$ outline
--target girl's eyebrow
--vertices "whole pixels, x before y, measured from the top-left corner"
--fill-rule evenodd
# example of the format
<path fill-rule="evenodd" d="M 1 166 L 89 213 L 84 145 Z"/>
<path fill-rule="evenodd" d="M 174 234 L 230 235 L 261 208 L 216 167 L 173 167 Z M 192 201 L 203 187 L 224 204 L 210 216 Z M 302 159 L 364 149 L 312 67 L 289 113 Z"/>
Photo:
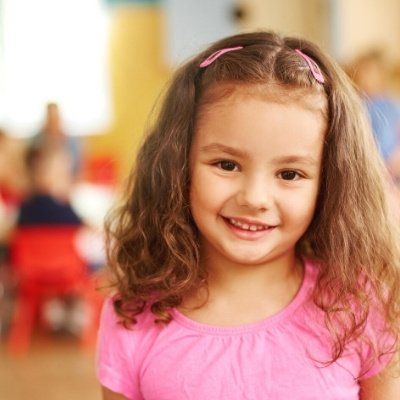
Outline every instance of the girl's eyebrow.
<path fill-rule="evenodd" d="M 200 147 L 200 151 L 205 153 L 212 152 L 223 152 L 229 154 L 233 156 L 240 157 L 244 158 L 249 156 L 247 152 L 228 146 L 218 143 L 211 143 L 211 144 Z"/>
<path fill-rule="evenodd" d="M 313 157 L 307 154 L 306 155 L 300 154 L 295 154 L 291 155 L 286 155 L 274 158 L 271 160 L 271 164 L 282 164 L 299 163 L 309 165 L 317 165 L 318 161 Z M 200 148 L 200 151 L 205 153 L 212 152 L 221 152 L 229 154 L 233 156 L 238 157 L 244 158 L 249 157 L 248 153 L 242 150 L 218 143 L 211 143 Z"/>
<path fill-rule="evenodd" d="M 286 156 L 277 157 L 271 160 L 272 165 L 273 164 L 283 164 L 298 163 L 310 165 L 317 165 L 318 161 L 313 157 L 309 155 L 284 155 Z"/>

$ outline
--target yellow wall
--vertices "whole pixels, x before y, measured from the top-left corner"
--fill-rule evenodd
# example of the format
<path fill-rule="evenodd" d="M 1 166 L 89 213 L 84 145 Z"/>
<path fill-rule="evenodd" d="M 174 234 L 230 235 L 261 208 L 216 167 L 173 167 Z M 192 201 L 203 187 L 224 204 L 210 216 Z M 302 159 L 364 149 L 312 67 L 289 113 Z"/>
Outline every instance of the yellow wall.
<path fill-rule="evenodd" d="M 238 0 L 238 3 L 244 8 L 246 17 L 240 24 L 241 29 L 247 30 L 262 29 L 269 29 L 274 30 L 285 35 L 290 35 L 301 36 L 314 41 L 324 48 L 329 48 L 329 8 L 326 0 Z"/>
<path fill-rule="evenodd" d="M 337 0 L 338 25 L 337 29 L 339 37 L 339 56 L 341 60 L 347 62 L 360 53 L 373 47 L 379 47 L 386 51 L 389 58 L 398 60 L 400 57 L 400 48 L 399 44 L 400 36 L 400 26 L 399 22 L 400 12 L 400 0 Z"/>
<path fill-rule="evenodd" d="M 110 62 L 112 91 L 115 120 L 107 134 L 89 138 L 87 148 L 90 155 L 110 154 L 116 156 L 121 172 L 119 177 L 125 177 L 134 160 L 136 151 L 154 102 L 170 74 L 164 63 L 163 56 L 164 48 L 163 15 L 161 5 L 137 5 L 118 7 L 113 11 L 111 28 L 110 49 Z M 400 2 L 396 0 L 337 0 L 339 43 L 339 56 L 344 59 L 370 44 L 381 44 L 387 47 L 393 57 L 400 57 L 398 42 L 400 29 L 396 19 L 400 11 Z M 275 29 L 287 34 L 300 34 L 317 42 L 325 48 L 329 46 L 331 30 L 328 3 L 324 0 L 283 0 L 278 3 L 272 0 L 238 0 L 238 4 L 244 6 L 248 16 L 240 25 L 241 29 L 249 30 L 263 28 Z"/>
<path fill-rule="evenodd" d="M 134 161 L 135 155 L 151 110 L 170 73 L 163 64 L 162 33 L 163 22 L 161 9 L 156 6 L 137 5 L 117 8 L 113 11 L 111 27 L 110 50 L 110 60 L 112 101 L 114 109 L 114 120 L 109 132 L 103 135 L 88 138 L 86 147 L 90 156 L 109 154 L 116 156 L 120 179 L 125 177 Z"/>

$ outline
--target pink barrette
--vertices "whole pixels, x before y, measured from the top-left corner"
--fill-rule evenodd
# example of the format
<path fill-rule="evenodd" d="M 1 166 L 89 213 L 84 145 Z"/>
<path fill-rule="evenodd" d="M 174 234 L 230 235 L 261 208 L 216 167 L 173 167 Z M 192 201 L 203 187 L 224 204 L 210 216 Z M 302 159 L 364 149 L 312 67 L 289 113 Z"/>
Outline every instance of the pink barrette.
<path fill-rule="evenodd" d="M 208 66 L 212 63 L 218 58 L 225 53 L 232 51 L 234 51 L 239 50 L 243 48 L 243 46 L 236 46 L 238 47 L 226 48 L 222 49 L 217 51 L 212 54 L 200 64 L 200 68 L 203 68 Z"/>
<path fill-rule="evenodd" d="M 315 61 L 305 54 L 299 49 L 295 49 L 295 50 L 307 63 L 310 69 L 312 74 L 316 80 L 320 83 L 324 83 L 325 80 L 319 67 Z"/>

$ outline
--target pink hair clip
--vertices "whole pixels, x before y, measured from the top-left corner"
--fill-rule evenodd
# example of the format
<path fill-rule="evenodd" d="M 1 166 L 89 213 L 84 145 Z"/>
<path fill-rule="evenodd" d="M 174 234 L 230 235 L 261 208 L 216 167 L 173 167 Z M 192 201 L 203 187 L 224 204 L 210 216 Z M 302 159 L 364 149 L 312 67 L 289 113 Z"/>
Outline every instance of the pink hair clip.
<path fill-rule="evenodd" d="M 309 67 L 312 74 L 317 81 L 322 84 L 325 81 L 321 71 L 319 67 L 315 61 L 305 54 L 299 49 L 295 49 L 295 53 L 296 51 L 307 63 Z"/>
<path fill-rule="evenodd" d="M 217 51 L 212 54 L 200 64 L 200 68 L 203 68 L 208 66 L 211 64 L 218 58 L 222 55 L 228 52 L 233 51 L 239 50 L 243 48 L 243 46 L 236 46 L 238 47 L 226 48 L 222 49 Z"/>

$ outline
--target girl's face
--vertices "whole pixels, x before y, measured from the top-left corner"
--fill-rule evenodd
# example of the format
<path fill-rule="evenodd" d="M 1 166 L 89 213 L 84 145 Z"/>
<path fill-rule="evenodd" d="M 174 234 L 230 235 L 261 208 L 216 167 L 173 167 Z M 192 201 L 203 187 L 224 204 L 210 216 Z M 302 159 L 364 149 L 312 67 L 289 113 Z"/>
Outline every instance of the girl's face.
<path fill-rule="evenodd" d="M 233 94 L 209 106 L 201 112 L 197 123 L 190 156 L 191 179 L 190 201 L 192 214 L 201 236 L 202 254 L 209 260 L 223 260 L 243 265 L 257 265 L 293 256 L 296 243 L 306 231 L 313 217 L 318 192 L 324 136 L 326 125 L 318 99 L 314 98 L 314 104 L 290 101 L 283 103 L 266 100 L 250 94 L 241 89 Z"/>

